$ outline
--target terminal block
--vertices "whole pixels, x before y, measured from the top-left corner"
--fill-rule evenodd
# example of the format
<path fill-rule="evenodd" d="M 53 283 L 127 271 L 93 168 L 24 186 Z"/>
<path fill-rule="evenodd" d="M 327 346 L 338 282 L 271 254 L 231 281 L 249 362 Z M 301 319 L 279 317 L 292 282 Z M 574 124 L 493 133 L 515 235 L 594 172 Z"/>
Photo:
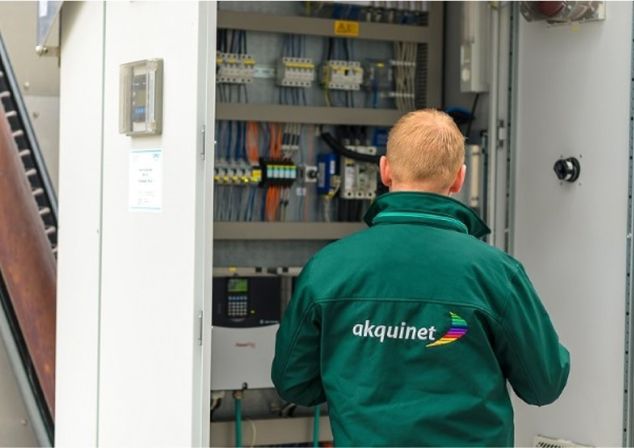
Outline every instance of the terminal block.
<path fill-rule="evenodd" d="M 278 61 L 277 72 L 277 85 L 285 87 L 293 87 L 310 88 L 315 78 L 315 66 L 311 58 L 307 58 L 284 57 Z"/>
<path fill-rule="evenodd" d="M 298 144 L 286 143 L 284 144 L 282 144 L 281 149 L 285 152 L 295 152 L 299 151 L 300 148 Z"/>
<path fill-rule="evenodd" d="M 300 148 L 299 144 L 301 139 L 301 125 L 297 124 L 287 124 L 284 128 L 281 148 L 286 157 L 290 157 L 286 153 L 296 153 Z"/>
<path fill-rule="evenodd" d="M 377 180 L 378 174 L 378 168 L 376 164 L 367 162 L 363 162 L 342 156 L 341 163 L 342 186 L 340 195 L 342 199 L 373 199 L 376 195 L 378 184 Z M 377 151 L 376 147 L 368 146 L 346 146 L 349 150 L 357 152 L 361 154 L 376 155 Z"/>
<path fill-rule="evenodd" d="M 261 159 L 260 162 L 262 174 L 261 185 L 270 186 L 268 185 L 279 186 L 290 186 L 296 181 L 298 174 L 298 169 L 293 161 L 286 159 Z"/>
<path fill-rule="evenodd" d="M 363 69 L 359 61 L 329 60 L 322 64 L 321 81 L 324 88 L 334 90 L 340 90 L 355 91 L 359 90 L 363 81 Z"/>
<path fill-rule="evenodd" d="M 242 186 L 259 185 L 262 179 L 262 169 L 258 166 L 253 166 L 243 162 L 229 162 L 219 161 L 216 165 L 214 171 L 214 181 L 216 184 Z"/>
<path fill-rule="evenodd" d="M 392 98 L 405 98 L 403 99 L 411 98 L 415 98 L 415 94 L 410 92 L 399 92 L 393 91 L 387 93 L 387 97 Z"/>
<path fill-rule="evenodd" d="M 227 53 L 217 52 L 217 57 L 216 61 L 217 67 L 216 82 L 227 84 L 248 84 L 253 82 L 255 71 L 255 60 L 251 55 L 247 54 Z"/>

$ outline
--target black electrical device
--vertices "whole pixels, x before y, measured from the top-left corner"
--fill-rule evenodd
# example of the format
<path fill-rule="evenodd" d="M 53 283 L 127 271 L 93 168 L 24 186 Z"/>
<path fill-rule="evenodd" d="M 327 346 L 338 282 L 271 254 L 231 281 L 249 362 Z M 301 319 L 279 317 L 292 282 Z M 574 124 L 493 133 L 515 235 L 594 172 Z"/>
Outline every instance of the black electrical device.
<path fill-rule="evenodd" d="M 260 167 L 262 172 L 261 185 L 266 186 L 276 186 L 289 187 L 297 180 L 298 174 L 298 169 L 296 164 L 290 159 L 268 159 L 260 158 Z"/>
<path fill-rule="evenodd" d="M 227 277 L 214 277 L 213 282 L 213 307 L 212 324 L 215 326 L 237 328 L 247 328 L 271 325 L 279 323 L 281 316 L 281 277 L 255 276 L 251 277 L 229 276 Z"/>

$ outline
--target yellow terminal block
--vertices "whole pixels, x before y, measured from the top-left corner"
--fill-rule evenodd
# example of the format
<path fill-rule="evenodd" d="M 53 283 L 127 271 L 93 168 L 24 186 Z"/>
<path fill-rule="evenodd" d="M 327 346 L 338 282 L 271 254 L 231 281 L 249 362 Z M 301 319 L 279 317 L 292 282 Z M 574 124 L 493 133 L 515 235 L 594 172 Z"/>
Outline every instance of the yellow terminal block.
<path fill-rule="evenodd" d="M 262 180 L 262 170 L 258 168 L 253 168 L 251 172 L 250 181 L 254 184 L 259 184 Z"/>

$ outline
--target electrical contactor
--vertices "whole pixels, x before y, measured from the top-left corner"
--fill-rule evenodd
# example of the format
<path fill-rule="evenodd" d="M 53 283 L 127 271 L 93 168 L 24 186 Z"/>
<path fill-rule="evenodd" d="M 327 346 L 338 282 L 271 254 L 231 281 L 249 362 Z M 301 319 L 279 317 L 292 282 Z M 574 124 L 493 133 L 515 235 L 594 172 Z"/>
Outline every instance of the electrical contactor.
<path fill-rule="evenodd" d="M 327 60 L 322 66 L 321 81 L 324 88 L 332 90 L 342 90 L 355 91 L 359 90 L 363 82 L 363 69 L 360 62 L 356 61 L 334 60 Z"/>

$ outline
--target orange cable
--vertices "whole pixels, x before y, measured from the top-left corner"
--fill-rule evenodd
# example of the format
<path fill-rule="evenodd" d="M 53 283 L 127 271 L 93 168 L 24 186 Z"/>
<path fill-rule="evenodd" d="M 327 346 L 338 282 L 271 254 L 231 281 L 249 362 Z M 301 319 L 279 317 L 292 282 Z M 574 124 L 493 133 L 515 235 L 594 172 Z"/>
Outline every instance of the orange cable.
<path fill-rule="evenodd" d="M 247 150 L 247 154 L 249 161 L 252 165 L 256 165 L 258 163 L 259 153 L 258 147 L 259 137 L 259 128 L 257 123 L 253 122 L 247 122 L 247 133 L 246 140 Z"/>

